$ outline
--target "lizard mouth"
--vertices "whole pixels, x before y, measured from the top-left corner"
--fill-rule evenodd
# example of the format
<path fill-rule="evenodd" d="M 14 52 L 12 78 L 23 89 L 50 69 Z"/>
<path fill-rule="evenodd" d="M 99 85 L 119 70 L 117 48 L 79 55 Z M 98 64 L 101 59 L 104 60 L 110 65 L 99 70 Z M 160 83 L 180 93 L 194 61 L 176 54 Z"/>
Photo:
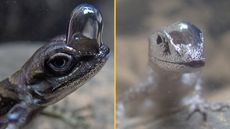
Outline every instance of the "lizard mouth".
<path fill-rule="evenodd" d="M 195 68 L 203 67 L 205 64 L 205 60 L 203 59 L 199 60 L 195 60 L 186 62 L 174 62 L 160 59 L 156 58 L 155 59 L 161 62 L 163 62 L 173 64 L 182 65 L 190 67 Z"/>
<path fill-rule="evenodd" d="M 110 55 L 110 51 L 109 47 L 104 44 L 102 44 L 99 49 L 99 51 L 98 55 L 100 58 L 104 58 L 106 61 L 108 59 Z"/>
<path fill-rule="evenodd" d="M 195 60 L 197 61 L 192 61 L 184 63 L 180 63 L 190 67 L 197 68 L 201 67 L 205 65 L 205 61 L 203 60 Z"/>

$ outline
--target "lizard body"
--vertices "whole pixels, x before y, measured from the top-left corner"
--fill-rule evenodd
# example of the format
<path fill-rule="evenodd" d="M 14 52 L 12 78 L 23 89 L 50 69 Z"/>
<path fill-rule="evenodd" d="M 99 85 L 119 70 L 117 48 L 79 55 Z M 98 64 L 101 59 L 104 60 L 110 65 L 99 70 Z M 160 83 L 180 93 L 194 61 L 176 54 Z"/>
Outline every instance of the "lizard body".
<path fill-rule="evenodd" d="M 96 74 L 98 73 L 109 57 L 110 50 L 106 45 L 101 42 L 103 25 L 101 13 L 93 6 L 86 4 L 82 4 L 75 8 L 71 16 L 67 37 L 63 36 L 53 39 L 47 44 L 38 49 L 33 55 L 22 67 L 22 68 L 8 78 L 0 82 L 0 129 L 20 129 L 36 114 L 44 108 L 59 101 L 80 87 Z"/>
<path fill-rule="evenodd" d="M 205 117 L 205 113 L 203 113 L 203 108 L 209 108 L 209 106 L 205 105 L 204 99 L 202 97 L 201 93 L 202 87 L 201 85 L 202 81 L 200 77 L 200 73 L 201 69 L 205 64 L 204 49 L 204 42 L 203 35 L 199 28 L 188 22 L 181 21 L 165 27 L 151 35 L 149 39 L 149 75 L 145 81 L 135 88 L 131 89 L 118 98 L 117 115 L 117 124 L 119 125 L 123 120 L 125 113 L 125 104 L 137 101 L 138 99 L 143 101 L 146 100 L 151 101 L 153 110 L 153 116 L 157 117 L 167 115 L 171 113 L 176 112 L 184 108 L 188 108 L 191 112 L 201 112 Z M 220 105 L 219 108 L 223 108 Z"/>
<path fill-rule="evenodd" d="M 190 23 L 181 21 L 164 28 L 160 31 L 150 36 L 149 43 L 149 66 L 154 71 L 150 73 L 150 76 L 154 82 L 152 97 L 154 104 L 155 102 L 156 107 L 159 106 L 159 115 L 164 112 L 170 112 L 180 108 L 187 104 L 187 98 L 192 98 L 191 93 L 200 96 L 200 92 L 201 88 L 200 84 L 201 82 L 199 74 L 201 69 L 205 65 L 204 50 L 204 46 L 203 35 L 201 31 L 197 27 Z M 162 96 L 161 93 L 166 93 Z"/>

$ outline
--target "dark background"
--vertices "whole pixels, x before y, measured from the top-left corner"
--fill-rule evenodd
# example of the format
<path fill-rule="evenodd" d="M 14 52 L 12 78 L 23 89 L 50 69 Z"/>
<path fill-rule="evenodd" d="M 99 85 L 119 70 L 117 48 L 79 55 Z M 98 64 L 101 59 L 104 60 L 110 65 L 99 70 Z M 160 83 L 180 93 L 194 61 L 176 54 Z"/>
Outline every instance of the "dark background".
<path fill-rule="evenodd" d="M 56 36 L 61 34 L 65 34 L 67 30 L 68 24 L 72 10 L 79 4 L 84 3 L 89 3 L 94 5 L 99 8 L 103 15 L 104 19 L 105 27 L 105 33 L 104 38 L 106 42 L 109 42 L 109 44 L 113 44 L 113 1 L 109 0 L 1 0 L 0 5 L 0 42 L 17 41 L 46 41 Z"/>

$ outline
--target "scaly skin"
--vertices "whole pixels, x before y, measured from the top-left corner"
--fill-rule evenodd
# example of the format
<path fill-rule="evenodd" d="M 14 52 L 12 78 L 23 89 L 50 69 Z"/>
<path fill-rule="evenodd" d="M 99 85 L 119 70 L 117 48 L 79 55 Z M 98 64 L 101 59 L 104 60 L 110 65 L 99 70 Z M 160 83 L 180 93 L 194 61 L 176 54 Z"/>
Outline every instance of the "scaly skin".
<path fill-rule="evenodd" d="M 86 4 L 81 4 L 73 12 L 70 20 L 67 38 L 64 36 L 58 37 L 52 40 L 48 43 L 37 50 L 29 60 L 23 65 L 21 69 L 8 78 L 0 82 L 0 129 L 20 129 L 39 112 L 45 107 L 55 103 L 62 99 L 80 87 L 96 74 L 98 73 L 108 59 L 109 53 L 109 48 L 104 44 L 103 44 L 101 39 L 103 26 L 101 13 L 93 6 Z"/>
<path fill-rule="evenodd" d="M 191 113 L 188 117 L 189 119 L 194 112 L 201 112 L 204 116 L 204 120 L 206 116 L 204 109 L 218 110 L 228 106 L 222 105 L 209 105 L 205 103 L 201 96 L 201 84 L 202 82 L 199 74 L 201 69 L 205 64 L 203 35 L 201 31 L 195 26 L 190 23 L 182 21 L 183 22 L 177 22 L 158 31 L 150 36 L 149 43 L 149 62 L 150 70 L 149 74 L 148 79 L 144 81 L 137 87 L 128 91 L 122 96 L 118 100 L 117 115 L 118 121 L 118 125 L 120 121 L 121 122 L 124 116 L 124 110 L 129 110 L 124 108 L 124 104 L 130 103 L 139 99 L 143 100 L 147 100 L 152 102 L 154 114 L 151 115 L 158 117 L 166 115 L 180 110 L 183 108 L 188 108 Z"/>

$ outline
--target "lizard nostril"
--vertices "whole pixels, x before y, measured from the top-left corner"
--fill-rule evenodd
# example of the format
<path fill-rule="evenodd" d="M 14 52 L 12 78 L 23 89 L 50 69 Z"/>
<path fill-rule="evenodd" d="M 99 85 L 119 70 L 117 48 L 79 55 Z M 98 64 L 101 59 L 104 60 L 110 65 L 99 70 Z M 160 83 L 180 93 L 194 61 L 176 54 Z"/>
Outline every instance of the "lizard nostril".
<path fill-rule="evenodd" d="M 162 38 L 160 38 L 162 37 L 158 35 L 156 42 L 157 41 L 156 43 L 159 44 L 163 42 Z"/>

